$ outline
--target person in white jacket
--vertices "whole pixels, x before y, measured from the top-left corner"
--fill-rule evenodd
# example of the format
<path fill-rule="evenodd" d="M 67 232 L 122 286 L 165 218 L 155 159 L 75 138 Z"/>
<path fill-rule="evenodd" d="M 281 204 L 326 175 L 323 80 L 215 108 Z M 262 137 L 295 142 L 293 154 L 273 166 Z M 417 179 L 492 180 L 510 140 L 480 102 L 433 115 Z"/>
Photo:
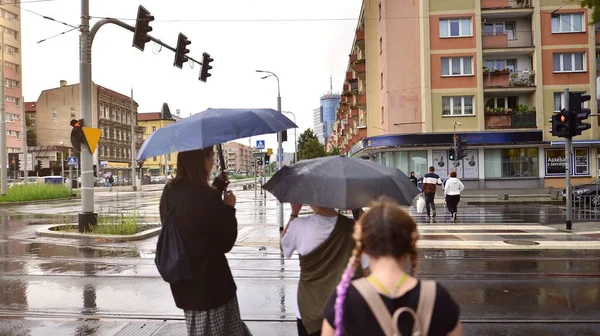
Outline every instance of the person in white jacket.
<path fill-rule="evenodd" d="M 450 171 L 450 178 L 446 182 L 444 189 L 444 194 L 446 201 L 448 210 L 450 211 L 453 221 L 456 221 L 457 217 L 457 206 L 460 201 L 460 194 L 465 188 L 463 184 L 457 177 L 456 171 Z"/>

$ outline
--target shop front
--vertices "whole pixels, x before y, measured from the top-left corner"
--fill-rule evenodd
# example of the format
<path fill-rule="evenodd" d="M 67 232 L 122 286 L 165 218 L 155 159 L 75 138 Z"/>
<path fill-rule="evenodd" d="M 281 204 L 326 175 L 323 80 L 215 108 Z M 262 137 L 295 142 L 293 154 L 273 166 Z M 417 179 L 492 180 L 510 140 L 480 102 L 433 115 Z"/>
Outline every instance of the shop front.
<path fill-rule="evenodd" d="M 466 141 L 465 158 L 456 162 L 449 160 L 449 151 L 453 143 L 453 134 L 447 133 L 413 134 L 382 136 L 365 139 L 351 150 L 351 156 L 369 159 L 387 166 L 397 168 L 408 174 L 413 170 L 417 176 L 426 174 L 429 166 L 433 166 L 440 177 L 444 178 L 449 175 L 451 171 L 456 171 L 458 176 L 468 189 L 536 189 L 545 187 L 544 163 L 545 147 L 541 131 L 527 131 L 523 132 L 483 132 L 463 133 L 459 134 L 462 140 Z"/>

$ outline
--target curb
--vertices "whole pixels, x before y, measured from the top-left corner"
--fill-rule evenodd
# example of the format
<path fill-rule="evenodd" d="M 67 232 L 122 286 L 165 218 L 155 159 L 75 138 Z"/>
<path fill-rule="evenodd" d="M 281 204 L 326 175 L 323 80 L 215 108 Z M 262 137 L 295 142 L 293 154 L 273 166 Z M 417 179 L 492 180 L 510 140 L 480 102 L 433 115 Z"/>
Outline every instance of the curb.
<path fill-rule="evenodd" d="M 161 227 L 158 227 L 140 232 L 132 235 L 117 235 L 95 234 L 72 232 L 51 231 L 50 228 L 64 226 L 68 225 L 63 224 L 61 225 L 48 225 L 36 230 L 36 235 L 43 237 L 65 238 L 74 239 L 99 239 L 106 240 L 109 242 L 122 242 L 143 240 L 157 235 L 161 232 Z"/>
<path fill-rule="evenodd" d="M 55 201 L 60 200 L 78 200 L 82 198 L 80 197 L 66 197 L 68 198 L 63 198 L 45 199 L 29 201 L 13 202 L 0 202 L 0 206 L 5 205 L 26 205 L 34 203 L 36 204 L 39 203 L 43 203 Z"/>
<path fill-rule="evenodd" d="M 558 205 L 563 203 L 562 201 L 554 200 L 542 200 L 538 201 L 530 200 L 524 200 L 516 201 L 518 200 L 501 201 L 495 200 L 493 201 L 466 201 L 467 205 L 513 205 L 530 204 L 534 203 L 537 204 L 541 204 Z"/>

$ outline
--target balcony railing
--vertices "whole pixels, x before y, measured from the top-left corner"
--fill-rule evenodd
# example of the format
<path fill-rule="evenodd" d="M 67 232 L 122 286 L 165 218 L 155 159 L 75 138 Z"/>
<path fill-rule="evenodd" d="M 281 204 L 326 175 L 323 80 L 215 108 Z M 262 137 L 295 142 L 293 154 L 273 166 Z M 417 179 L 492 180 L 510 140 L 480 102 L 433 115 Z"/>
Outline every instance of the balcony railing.
<path fill-rule="evenodd" d="M 533 8 L 533 0 L 482 0 L 481 7 L 483 10 L 488 9 L 503 9 L 524 8 Z"/>
<path fill-rule="evenodd" d="M 518 48 L 526 48 L 533 47 L 532 31 L 515 31 L 511 32 L 505 31 L 503 32 L 484 32 L 482 38 L 482 45 L 484 49 Z"/>
<path fill-rule="evenodd" d="M 483 76 L 484 87 L 489 88 L 518 87 L 535 87 L 535 75 L 534 71 L 510 71 L 506 69 L 500 70 L 490 70 L 484 67 Z"/>
<path fill-rule="evenodd" d="M 536 111 L 516 112 L 507 112 L 503 111 L 500 113 L 493 113 L 485 112 L 485 129 L 500 129 L 523 128 L 537 128 L 536 115 Z"/>

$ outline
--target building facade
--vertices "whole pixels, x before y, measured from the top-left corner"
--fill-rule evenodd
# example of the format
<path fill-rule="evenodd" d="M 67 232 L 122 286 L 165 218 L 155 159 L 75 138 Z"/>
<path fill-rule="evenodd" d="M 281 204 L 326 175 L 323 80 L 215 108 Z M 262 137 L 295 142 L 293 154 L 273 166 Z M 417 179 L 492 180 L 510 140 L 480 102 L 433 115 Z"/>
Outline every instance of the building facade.
<path fill-rule="evenodd" d="M 314 132 L 317 137 L 322 144 L 326 144 L 325 131 L 325 124 L 323 120 L 323 111 L 322 106 L 318 108 L 313 110 L 313 126 Z"/>
<path fill-rule="evenodd" d="M 237 142 L 230 142 L 225 144 L 224 151 L 226 151 L 227 168 L 229 172 L 233 172 L 235 174 L 239 174 L 241 175 L 248 174 L 253 171 L 253 148 L 250 147 Z"/>
<path fill-rule="evenodd" d="M 403 1 L 377 0 L 364 0 L 350 58 L 346 81 L 333 139 L 346 154 L 368 158 L 407 171 L 425 172 L 428 166 L 434 165 L 442 177 L 454 169 L 469 188 L 527 188 L 564 187 L 565 161 L 571 162 L 574 185 L 596 179 L 600 168 L 598 120 L 590 118 L 592 128 L 575 139 L 572 158 L 565 158 L 564 142 L 551 136 L 549 118 L 563 107 L 563 90 L 586 93 L 594 97 L 596 93 L 598 30 L 588 24 L 591 16 L 590 10 L 559 0 L 520 1 L 512 0 Z M 448 158 L 454 132 L 467 142 L 467 157 L 454 166 Z M 585 104 L 597 114 L 597 103 L 592 101 Z M 402 20 L 386 20 L 398 16 L 408 17 Z M 366 16 L 379 20 L 364 20 Z"/>
<path fill-rule="evenodd" d="M 93 83 L 92 88 L 92 121 L 84 120 L 84 126 L 102 129 L 102 135 L 94 155 L 94 164 L 100 173 L 111 174 L 115 176 L 130 177 L 132 160 L 131 141 L 135 141 L 138 150 L 142 143 L 142 128 L 134 125 L 134 136 L 131 132 L 131 122 L 136 123 L 138 103 L 133 102 L 133 112 L 131 108 L 131 98 L 119 93 Z M 60 87 L 42 91 L 36 103 L 27 103 L 31 108 L 35 107 L 35 111 L 28 111 L 28 116 L 33 122 L 38 146 L 70 146 L 71 119 L 81 119 L 79 92 L 79 84 L 68 85 L 66 81 L 60 81 Z"/>
<path fill-rule="evenodd" d="M 159 176 L 175 175 L 177 170 L 177 153 L 172 153 L 170 154 L 148 158 L 144 163 L 143 169 L 144 175 Z M 172 124 L 176 121 L 175 117 L 171 115 L 167 108 L 160 112 L 146 113 L 138 113 L 138 125 L 144 129 L 143 138 L 145 140 L 154 132 L 161 128 Z"/>
<path fill-rule="evenodd" d="M 5 92 L 6 134 L 7 153 L 16 153 L 23 152 L 24 140 L 24 125 L 23 121 L 24 113 L 24 106 L 22 88 L 22 65 L 21 42 L 21 8 L 10 4 L 3 4 L 0 10 L 0 24 L 4 33 L 4 42 L 5 46 L 3 54 L 4 58 Z"/>

